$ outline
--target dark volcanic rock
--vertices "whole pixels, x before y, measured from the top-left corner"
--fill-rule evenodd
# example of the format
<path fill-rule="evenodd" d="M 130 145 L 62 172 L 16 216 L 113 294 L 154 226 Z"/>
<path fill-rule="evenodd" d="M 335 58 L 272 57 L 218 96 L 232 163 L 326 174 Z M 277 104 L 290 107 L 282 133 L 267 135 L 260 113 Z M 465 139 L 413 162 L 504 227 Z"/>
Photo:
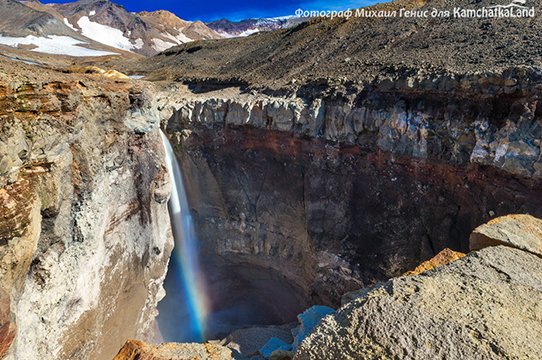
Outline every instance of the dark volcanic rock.
<path fill-rule="evenodd" d="M 542 174 L 540 166 L 540 138 L 542 130 L 537 73 L 523 69 L 491 76 L 478 74 L 461 78 L 443 74 L 425 77 L 423 72 L 383 80 L 362 88 L 342 86 L 307 87 L 290 96 L 281 96 L 229 88 L 194 94 L 181 87 L 172 87 L 162 98 L 165 118 L 185 175 L 196 224 L 203 248 L 214 269 L 227 273 L 237 266 L 255 265 L 282 275 L 295 286 L 292 292 L 303 300 L 301 308 L 310 303 L 336 305 L 342 294 L 405 273 L 445 248 L 467 252 L 468 238 L 473 229 L 494 217 L 512 213 L 528 213 L 542 217 Z M 224 277 L 216 276 L 210 283 L 225 284 Z M 233 283 L 244 277 L 250 285 L 253 279 L 242 273 Z M 518 80 L 513 90 L 509 85 L 510 77 Z"/>
<path fill-rule="evenodd" d="M 410 158 L 379 151 L 365 151 L 356 146 L 332 145 L 324 141 L 294 136 L 286 132 L 240 127 L 191 125 L 189 136 L 177 148 L 190 194 L 197 230 L 208 258 L 219 258 L 211 264 L 229 274 L 236 265 L 251 264 L 273 270 L 293 283 L 302 299 L 335 306 L 343 293 L 403 274 L 447 247 L 463 251 L 468 250 L 468 237 L 472 230 L 489 219 L 492 213 L 499 215 L 514 212 L 541 213 L 539 180 L 520 177 L 493 168 L 473 164 L 460 166 L 441 161 L 432 161 Z M 216 284 L 224 284 L 223 278 L 217 277 Z"/>
<path fill-rule="evenodd" d="M 462 259 L 419 276 L 397 278 L 349 303 L 333 315 L 327 317 L 301 345 L 295 356 L 295 360 L 322 359 L 398 358 L 405 359 L 489 359 L 502 358 L 525 359 L 539 359 L 542 354 L 542 340 L 539 335 L 542 331 L 542 259 L 527 252 L 502 246 L 489 248 L 473 253 Z"/>

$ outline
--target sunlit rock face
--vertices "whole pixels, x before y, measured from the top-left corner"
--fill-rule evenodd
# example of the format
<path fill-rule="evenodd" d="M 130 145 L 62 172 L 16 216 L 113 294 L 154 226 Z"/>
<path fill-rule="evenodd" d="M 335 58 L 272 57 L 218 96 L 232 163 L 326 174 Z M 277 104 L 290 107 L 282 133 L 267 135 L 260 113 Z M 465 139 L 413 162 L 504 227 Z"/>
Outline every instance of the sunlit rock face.
<path fill-rule="evenodd" d="M 496 79 L 486 87 L 481 79 L 473 78 L 470 85 L 441 77 L 430 84 L 432 89 L 414 89 L 405 81 L 402 88 L 390 89 L 383 83 L 362 91 L 304 89 L 295 95 L 279 96 L 251 93 L 236 93 L 231 89 L 195 94 L 166 94 L 163 109 L 175 109 L 167 128 L 182 166 L 197 229 L 208 264 L 214 270 L 208 270 L 216 310 L 226 309 L 236 299 L 259 301 L 255 290 L 264 277 L 256 275 L 260 269 L 269 283 L 261 293 L 275 293 L 271 306 L 283 309 L 301 308 L 310 303 L 336 305 L 343 293 L 405 272 L 447 247 L 466 252 L 468 236 L 475 227 L 496 215 L 511 213 L 542 213 L 539 190 L 542 183 L 537 169 L 541 126 L 540 111 L 536 105 L 536 94 L 529 89 L 518 89 L 514 94 Z M 496 150 L 518 141 L 527 143 L 525 150 Z M 291 287 L 273 285 L 275 274 Z M 281 298 L 290 306 L 281 307 Z"/>
<path fill-rule="evenodd" d="M 162 284 L 172 246 L 172 240 L 166 203 L 170 193 L 170 182 L 163 164 L 164 152 L 148 102 L 147 93 L 127 83 L 105 81 L 98 83 L 88 77 L 81 79 L 67 75 L 54 81 L 29 83 L 14 83 L 0 87 L 1 110 L 0 147 L 2 154 L 0 172 L 0 285 L 11 297 L 11 307 L 2 311 L 2 326 L 10 326 L 10 312 L 12 325 L 17 327 L 17 335 L 7 355 L 7 359 L 111 359 L 129 337 L 150 338 L 153 333 L 157 302 L 163 295 Z"/>
<path fill-rule="evenodd" d="M 418 358 L 436 358 L 445 357 L 451 359 L 473 358 L 480 359 L 505 358 L 537 359 L 542 350 L 542 343 L 537 335 L 542 329 L 542 324 L 536 314 L 540 314 L 540 301 L 542 301 L 541 272 L 542 259 L 528 252 L 504 246 L 497 246 L 470 253 L 465 257 L 452 263 L 437 268 L 423 275 L 399 277 L 372 289 L 368 289 L 331 316 L 325 318 L 303 342 L 295 355 L 294 360 L 326 358 L 386 358 L 392 354 L 399 357 Z"/>

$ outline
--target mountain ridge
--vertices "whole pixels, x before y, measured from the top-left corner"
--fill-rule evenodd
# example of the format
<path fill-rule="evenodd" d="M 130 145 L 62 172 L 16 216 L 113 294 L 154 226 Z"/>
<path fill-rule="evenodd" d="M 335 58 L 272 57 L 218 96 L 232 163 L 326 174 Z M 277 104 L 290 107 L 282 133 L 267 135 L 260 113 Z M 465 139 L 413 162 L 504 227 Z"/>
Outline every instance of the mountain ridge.
<path fill-rule="evenodd" d="M 152 79 L 175 79 L 189 81 L 198 81 L 206 79 L 275 88 L 298 86 L 312 82 L 316 84 L 332 79 L 348 82 L 367 82 L 378 78 L 382 80 L 394 78 L 397 73 L 414 74 L 424 69 L 428 72 L 463 74 L 501 73 L 510 68 L 523 67 L 542 69 L 542 23 L 536 18 L 421 18 L 393 17 L 385 18 L 363 17 L 349 18 L 315 18 L 289 29 L 257 34 L 249 37 L 214 41 L 198 44 L 185 44 L 171 49 L 137 66 L 144 67 Z M 439 0 L 417 1 L 400 0 L 368 7 L 372 10 L 397 10 L 401 8 L 416 10 L 438 9 L 449 10 L 458 7 L 477 9 L 495 5 L 494 0 Z M 542 2 L 537 0 L 530 3 L 537 9 L 542 8 Z"/>
<path fill-rule="evenodd" d="M 182 20 L 172 13 L 164 10 L 134 13 L 129 11 L 123 6 L 109 0 L 81 0 L 69 3 L 45 4 L 35 0 L 30 1 L 0 0 L 0 36 L 17 38 L 2 39 L 1 44 L 16 47 L 25 46 L 39 50 L 63 53 L 62 45 L 67 42 L 72 51 L 63 51 L 67 55 L 77 55 L 86 52 L 73 47 L 88 44 L 100 43 L 108 49 L 115 49 L 131 52 L 146 56 L 152 56 L 173 46 L 197 40 L 217 39 L 223 37 L 200 22 L 193 22 Z M 64 36 L 69 38 L 49 38 L 52 36 Z M 33 38 L 23 39 L 29 35 Z M 98 56 L 103 53 L 93 53 Z M 108 53 L 115 54 L 114 50 Z"/>

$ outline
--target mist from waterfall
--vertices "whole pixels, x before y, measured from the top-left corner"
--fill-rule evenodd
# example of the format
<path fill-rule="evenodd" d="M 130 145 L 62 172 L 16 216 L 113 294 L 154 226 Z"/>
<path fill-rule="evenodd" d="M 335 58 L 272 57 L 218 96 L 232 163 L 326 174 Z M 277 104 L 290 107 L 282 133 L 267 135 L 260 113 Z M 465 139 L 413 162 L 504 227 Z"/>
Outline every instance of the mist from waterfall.
<path fill-rule="evenodd" d="M 198 243 L 185 189 L 181 170 L 172 147 L 166 135 L 162 131 L 160 132 L 166 155 L 166 164 L 173 185 L 171 197 L 168 204 L 175 243 L 175 247 L 171 258 L 165 285 L 167 296 L 159 305 L 160 314 L 158 318 L 158 323 L 164 340 L 168 341 L 191 342 L 203 342 L 206 338 L 206 326 L 208 311 L 205 282 L 200 268 Z"/>

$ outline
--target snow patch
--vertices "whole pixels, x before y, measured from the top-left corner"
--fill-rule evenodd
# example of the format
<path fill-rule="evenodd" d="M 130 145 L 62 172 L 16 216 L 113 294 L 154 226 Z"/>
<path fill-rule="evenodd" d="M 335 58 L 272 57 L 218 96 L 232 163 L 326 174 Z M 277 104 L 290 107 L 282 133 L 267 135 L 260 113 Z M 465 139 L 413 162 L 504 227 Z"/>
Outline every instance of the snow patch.
<path fill-rule="evenodd" d="M 170 48 L 177 45 L 176 43 L 167 42 L 157 38 L 153 38 L 152 41 L 152 46 L 156 51 L 161 52 Z"/>
<path fill-rule="evenodd" d="M 89 16 L 93 16 L 96 15 L 96 11 L 90 11 Z"/>
<path fill-rule="evenodd" d="M 182 32 L 178 32 L 180 33 L 176 36 L 173 35 L 169 33 L 162 33 L 161 35 L 171 40 L 177 44 L 181 44 L 189 42 L 192 42 L 193 40 L 189 38 L 184 34 Z"/>
<path fill-rule="evenodd" d="M 92 21 L 85 15 L 78 20 L 77 24 L 82 30 L 82 35 L 99 42 L 120 49 L 129 51 L 135 48 L 134 44 L 131 43 L 130 39 L 126 38 L 121 30 L 105 25 L 100 24 Z"/>
<path fill-rule="evenodd" d="M 236 35 L 225 32 L 221 31 L 217 31 L 218 34 L 224 38 L 234 38 L 238 36 Z"/>
<path fill-rule="evenodd" d="M 67 18 L 62 19 L 64 20 L 64 24 L 70 28 L 75 31 L 78 31 L 68 20 Z"/>
<path fill-rule="evenodd" d="M 249 29 L 242 32 L 237 36 L 242 37 L 246 37 L 254 34 L 260 32 L 260 30 L 258 29 Z"/>
<path fill-rule="evenodd" d="M 144 43 L 142 39 L 141 38 L 137 38 L 139 39 L 136 39 L 135 44 L 134 43 L 133 48 L 137 49 L 141 49 L 144 45 Z"/>
<path fill-rule="evenodd" d="M 27 37 L 8 37 L 0 35 L 0 44 L 16 47 L 20 45 L 33 45 L 37 47 L 31 51 L 60 55 L 66 55 L 79 57 L 88 56 L 118 55 L 117 53 L 95 50 L 78 46 L 81 45 L 85 45 L 86 43 L 68 36 L 62 36 L 52 35 L 48 37 L 37 37 L 29 34 Z"/>
<path fill-rule="evenodd" d="M 218 32 L 222 37 L 227 38 L 246 37 L 260 32 L 260 30 L 255 28 L 251 29 L 248 29 L 238 34 L 233 34 L 221 31 Z"/>

